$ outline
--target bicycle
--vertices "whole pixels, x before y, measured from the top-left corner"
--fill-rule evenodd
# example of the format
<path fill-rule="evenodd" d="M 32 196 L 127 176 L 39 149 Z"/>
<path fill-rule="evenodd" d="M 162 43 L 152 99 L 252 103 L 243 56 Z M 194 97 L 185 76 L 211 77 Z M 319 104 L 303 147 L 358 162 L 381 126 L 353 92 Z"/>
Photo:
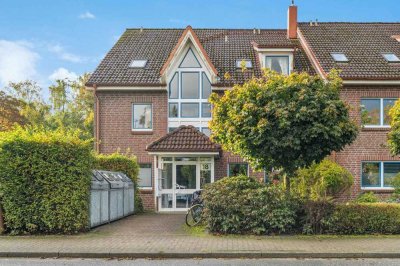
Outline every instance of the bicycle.
<path fill-rule="evenodd" d="M 193 192 L 193 198 L 192 196 L 191 206 L 188 211 L 186 215 L 185 221 L 188 227 L 189 226 L 190 227 L 198 225 L 201 222 L 202 218 L 203 209 L 204 207 L 203 202 L 201 198 L 201 190 Z"/>

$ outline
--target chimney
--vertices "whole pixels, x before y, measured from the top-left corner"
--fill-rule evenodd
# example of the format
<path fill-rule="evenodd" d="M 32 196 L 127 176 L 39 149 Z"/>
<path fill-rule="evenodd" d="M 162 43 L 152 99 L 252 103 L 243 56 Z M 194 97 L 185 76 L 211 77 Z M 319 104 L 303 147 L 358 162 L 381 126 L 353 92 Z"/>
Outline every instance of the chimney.
<path fill-rule="evenodd" d="M 298 6 L 294 5 L 294 1 L 292 1 L 292 5 L 288 7 L 288 18 L 287 33 L 287 37 L 290 39 L 297 39 L 297 7 Z"/>

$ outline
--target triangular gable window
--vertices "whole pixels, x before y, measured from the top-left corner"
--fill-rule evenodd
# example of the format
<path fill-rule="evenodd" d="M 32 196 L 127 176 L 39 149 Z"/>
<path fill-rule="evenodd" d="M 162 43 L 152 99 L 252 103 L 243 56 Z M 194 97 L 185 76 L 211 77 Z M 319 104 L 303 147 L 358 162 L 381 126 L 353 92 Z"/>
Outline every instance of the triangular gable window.
<path fill-rule="evenodd" d="M 182 68 L 201 68 L 201 66 L 199 62 L 193 52 L 192 49 L 189 49 L 181 63 L 179 67 Z"/>

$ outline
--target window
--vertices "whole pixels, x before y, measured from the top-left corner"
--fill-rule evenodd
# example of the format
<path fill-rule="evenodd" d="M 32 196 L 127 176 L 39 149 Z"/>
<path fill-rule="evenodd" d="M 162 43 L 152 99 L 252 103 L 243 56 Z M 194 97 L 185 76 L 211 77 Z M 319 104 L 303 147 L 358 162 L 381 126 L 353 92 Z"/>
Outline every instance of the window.
<path fill-rule="evenodd" d="M 266 68 L 268 68 L 272 70 L 282 74 L 287 75 L 289 74 L 289 56 L 266 56 L 266 62 L 265 60 L 266 66 Z"/>
<path fill-rule="evenodd" d="M 199 117 L 199 104 L 197 103 L 182 103 L 181 106 L 181 117 L 186 118 L 190 118 Z"/>
<path fill-rule="evenodd" d="M 146 66 L 147 62 L 147 60 L 132 60 L 129 66 L 129 67 L 134 68 L 144 68 Z"/>
<path fill-rule="evenodd" d="M 390 126 L 391 119 L 389 115 L 389 111 L 393 106 L 396 100 L 397 99 L 384 99 L 361 99 L 361 120 L 363 126 L 370 127 L 378 126 L 376 127 L 385 126 Z"/>
<path fill-rule="evenodd" d="M 248 59 L 239 59 L 241 60 L 236 60 L 236 68 L 240 68 L 241 69 L 244 64 L 245 68 L 252 68 L 252 61 Z"/>
<path fill-rule="evenodd" d="M 199 62 L 193 52 L 192 49 L 188 49 L 187 53 L 186 54 L 179 67 L 182 68 L 201 68 L 201 66 Z"/>
<path fill-rule="evenodd" d="M 203 71 L 202 76 L 202 99 L 208 99 L 211 93 L 211 83 L 208 78 L 206 74 Z"/>
<path fill-rule="evenodd" d="M 233 176 L 244 175 L 248 176 L 248 164 L 246 163 L 229 163 L 228 168 L 228 176 Z"/>
<path fill-rule="evenodd" d="M 138 186 L 142 188 L 152 188 L 152 165 L 150 164 L 139 164 L 139 176 L 138 174 L 139 179 Z"/>
<path fill-rule="evenodd" d="M 181 94 L 183 99 L 199 99 L 199 73 L 197 72 L 182 72 L 181 76 L 182 80 L 182 90 Z"/>
<path fill-rule="evenodd" d="M 337 62 L 347 62 L 349 61 L 345 54 L 343 53 L 331 53 L 332 58 Z"/>
<path fill-rule="evenodd" d="M 367 188 L 390 188 L 392 183 L 393 178 L 400 172 L 400 162 L 362 162 L 362 178 L 361 182 L 362 187 Z"/>
<path fill-rule="evenodd" d="M 178 75 L 178 73 L 175 73 L 169 85 L 169 98 L 171 99 L 175 99 L 179 98 Z"/>
<path fill-rule="evenodd" d="M 395 54 L 391 53 L 384 53 L 386 54 L 382 54 L 386 61 L 389 62 L 400 62 L 400 60 Z"/>
<path fill-rule="evenodd" d="M 168 132 L 171 132 L 177 129 L 177 127 L 169 127 L 168 130 Z"/>
<path fill-rule="evenodd" d="M 206 70 L 196 52 L 195 47 L 189 47 L 185 52 L 184 50 L 183 58 L 175 72 L 169 76 L 168 93 L 168 128 L 176 128 L 182 125 L 191 125 L 199 129 L 206 127 L 211 119 L 211 107 L 208 99 L 212 92 L 212 84 Z"/>
<path fill-rule="evenodd" d="M 202 117 L 211 117 L 211 104 L 209 103 L 202 103 Z"/>
<path fill-rule="evenodd" d="M 179 104 L 177 103 L 169 103 L 169 117 L 174 118 L 174 117 L 178 117 L 179 109 Z"/>
<path fill-rule="evenodd" d="M 146 131 L 152 130 L 152 105 L 150 104 L 135 104 L 137 103 L 133 104 L 133 123 L 132 128 L 133 130 L 142 131 L 142 130 Z"/>
<path fill-rule="evenodd" d="M 210 137 L 211 135 L 211 130 L 207 127 L 203 127 L 202 129 L 201 127 L 201 132 L 207 136 Z"/>

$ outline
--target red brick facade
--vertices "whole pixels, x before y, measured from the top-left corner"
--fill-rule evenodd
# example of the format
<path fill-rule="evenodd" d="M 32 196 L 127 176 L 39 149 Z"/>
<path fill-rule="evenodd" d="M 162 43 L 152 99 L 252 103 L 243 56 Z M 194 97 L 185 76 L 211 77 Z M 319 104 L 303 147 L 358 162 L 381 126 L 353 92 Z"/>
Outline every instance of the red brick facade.
<path fill-rule="evenodd" d="M 168 119 L 167 115 L 168 113 L 167 108 L 168 100 L 166 91 L 156 91 L 152 92 L 144 91 L 98 91 L 97 96 L 99 100 L 99 132 L 100 140 L 99 153 L 109 154 L 118 151 L 123 153 L 129 151 L 136 155 L 139 163 L 151 163 L 154 170 L 153 156 L 149 155 L 145 150 L 147 145 L 168 133 Z M 153 108 L 153 132 L 132 132 L 132 103 L 151 103 Z M 215 161 L 215 180 L 227 176 L 228 163 L 242 162 L 240 157 L 226 153 L 222 153 L 220 158 Z M 154 179 L 153 181 L 153 189 L 145 189 L 141 190 L 141 195 L 145 209 L 152 210 L 156 209 L 154 194 Z M 255 173 L 250 168 L 250 175 L 255 176 L 262 180 L 264 173 Z"/>
<path fill-rule="evenodd" d="M 99 113 L 100 125 L 99 132 L 101 153 L 112 153 L 118 150 L 122 152 L 130 151 L 136 155 L 139 163 L 152 163 L 154 170 L 153 158 L 145 150 L 147 145 L 166 134 L 168 129 L 167 105 L 168 101 L 166 91 L 140 91 L 132 92 L 116 91 L 112 92 L 106 91 L 97 92 L 99 103 Z M 388 129 L 377 128 L 373 129 L 360 128 L 359 135 L 355 142 L 333 157 L 337 162 L 347 168 L 354 175 L 355 181 L 350 197 L 346 194 L 345 198 L 355 198 L 361 191 L 360 177 L 362 161 L 398 161 L 399 159 L 390 156 L 386 143 Z M 361 127 L 360 114 L 360 98 L 400 98 L 400 87 L 378 87 L 374 86 L 354 87 L 347 86 L 341 91 L 341 98 L 351 106 L 351 115 Z M 153 107 L 153 132 L 132 132 L 131 128 L 132 114 L 132 105 L 134 103 L 151 103 Z M 227 176 L 228 163 L 242 162 L 241 158 L 224 151 L 221 157 L 215 160 L 215 180 Z M 155 210 L 154 186 L 152 190 L 142 190 L 141 195 L 146 209 Z M 255 172 L 250 169 L 250 175 L 263 180 L 264 172 Z M 387 193 L 388 191 L 379 190 L 378 193 Z"/>
<path fill-rule="evenodd" d="M 387 134 L 390 130 L 387 128 L 362 128 L 361 125 L 360 102 L 362 98 L 400 98 L 400 87 L 388 87 L 366 86 L 360 87 L 348 86 L 343 89 L 341 93 L 341 98 L 345 101 L 350 104 L 351 108 L 350 115 L 357 122 L 360 127 L 359 134 L 356 140 L 351 145 L 347 147 L 341 152 L 333 156 L 337 162 L 349 170 L 353 175 L 355 180 L 350 197 L 351 198 L 355 198 L 361 191 L 361 165 L 362 161 L 399 161 L 399 158 L 391 156 L 387 147 Z M 376 190 L 375 193 L 387 194 L 391 190 Z"/>

